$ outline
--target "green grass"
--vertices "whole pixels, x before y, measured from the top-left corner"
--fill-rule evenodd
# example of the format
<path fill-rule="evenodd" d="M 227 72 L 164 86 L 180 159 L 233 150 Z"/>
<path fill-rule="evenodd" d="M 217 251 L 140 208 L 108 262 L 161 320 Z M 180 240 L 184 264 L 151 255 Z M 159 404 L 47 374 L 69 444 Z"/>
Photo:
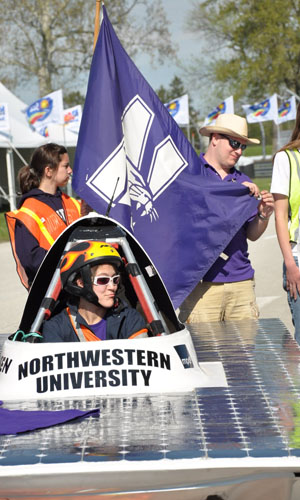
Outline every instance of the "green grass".
<path fill-rule="evenodd" d="M 9 240 L 8 232 L 6 222 L 5 223 L 4 213 L 0 213 L 0 242 L 4 242 Z"/>
<path fill-rule="evenodd" d="M 243 156 L 262 156 L 263 154 L 262 147 L 261 143 L 260 145 L 252 145 L 247 147 L 243 154 Z M 266 145 L 266 155 L 271 155 L 273 154 L 272 145 Z"/>
<path fill-rule="evenodd" d="M 4 216 L 4 213 L 0 213 L 0 243 L 2 242 L 9 241 L 9 239 L 7 227 Z M 263 190 L 269 190 L 270 188 L 271 178 L 255 178 L 251 180 L 259 187 L 260 191 Z"/>
<path fill-rule="evenodd" d="M 269 191 L 270 189 L 271 182 L 271 178 L 267 177 L 269 178 L 256 178 L 252 179 L 252 182 L 256 184 L 259 188 L 260 191 L 265 190 Z"/>

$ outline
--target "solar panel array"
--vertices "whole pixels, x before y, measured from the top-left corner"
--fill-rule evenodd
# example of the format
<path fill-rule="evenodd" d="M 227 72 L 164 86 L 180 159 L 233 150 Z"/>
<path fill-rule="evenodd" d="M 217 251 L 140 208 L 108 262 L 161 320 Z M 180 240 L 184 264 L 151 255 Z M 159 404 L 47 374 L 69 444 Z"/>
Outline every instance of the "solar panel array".
<path fill-rule="evenodd" d="M 63 399 L 23 402 L 6 402 L 3 406 L 10 409 L 37 410 L 58 410 L 72 408 L 85 409 L 100 408 L 100 415 L 45 429 L 13 436 L 0 436 L 0 466 L 35 464 L 39 463 L 48 464 L 84 462 L 127 461 L 198 458 L 204 461 L 210 458 L 279 457 L 300 456 L 300 349 L 281 322 L 276 319 L 230 323 L 198 324 L 190 327 L 199 361 L 222 361 L 229 386 L 225 388 L 213 388 L 199 389 L 187 394 L 164 394 L 115 397 L 96 397 L 85 400 L 71 400 Z"/>

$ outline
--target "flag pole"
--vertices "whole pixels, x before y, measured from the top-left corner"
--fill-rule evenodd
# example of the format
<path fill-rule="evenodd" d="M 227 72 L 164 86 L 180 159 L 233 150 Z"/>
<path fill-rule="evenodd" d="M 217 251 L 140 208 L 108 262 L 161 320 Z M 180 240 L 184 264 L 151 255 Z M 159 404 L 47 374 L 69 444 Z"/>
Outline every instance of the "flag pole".
<path fill-rule="evenodd" d="M 101 0 L 96 0 L 95 16 L 94 25 L 94 34 L 93 49 L 93 53 L 95 50 L 96 44 L 97 42 L 100 29 L 100 18 L 101 4 Z M 84 199 L 82 199 L 81 208 L 81 216 L 84 216 L 93 211 L 93 208 L 90 207 Z"/>
<path fill-rule="evenodd" d="M 100 14 L 101 4 L 101 0 L 96 0 L 95 20 L 94 27 L 94 37 L 93 50 L 94 52 L 97 41 L 99 33 L 100 27 Z"/>
<path fill-rule="evenodd" d="M 263 157 L 264 159 L 266 155 L 265 140 L 265 133 L 264 129 L 263 124 L 260 120 L 259 123 L 259 125 L 261 130 L 262 144 L 262 149 Z"/>

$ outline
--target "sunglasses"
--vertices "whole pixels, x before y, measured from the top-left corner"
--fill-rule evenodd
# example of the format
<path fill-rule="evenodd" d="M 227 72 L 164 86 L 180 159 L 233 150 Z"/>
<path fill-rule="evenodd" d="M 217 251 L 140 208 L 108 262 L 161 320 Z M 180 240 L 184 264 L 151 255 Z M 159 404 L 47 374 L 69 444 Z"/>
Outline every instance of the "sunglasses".
<path fill-rule="evenodd" d="M 226 138 L 229 142 L 230 146 L 233 148 L 231 149 L 237 150 L 241 148 L 242 152 L 243 151 L 247 148 L 247 145 L 245 144 L 243 144 L 236 140 L 223 134 L 220 134 L 221 136 Z"/>
<path fill-rule="evenodd" d="M 96 285 L 101 286 L 99 285 L 105 286 L 112 282 L 113 285 L 118 285 L 120 281 L 120 275 L 115 275 L 111 277 L 107 276 L 95 276 L 93 280 L 93 284 Z"/>

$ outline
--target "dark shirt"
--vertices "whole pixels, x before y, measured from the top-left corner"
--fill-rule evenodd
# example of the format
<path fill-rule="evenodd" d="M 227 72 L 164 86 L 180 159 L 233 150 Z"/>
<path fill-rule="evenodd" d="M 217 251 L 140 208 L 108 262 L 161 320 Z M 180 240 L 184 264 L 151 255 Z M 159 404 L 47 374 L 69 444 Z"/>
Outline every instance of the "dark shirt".
<path fill-rule="evenodd" d="M 136 309 L 128 307 L 126 303 L 120 302 L 119 306 L 115 309 L 113 308 L 109 309 L 106 315 L 106 340 L 119 339 L 124 339 L 128 338 L 135 333 L 145 328 L 146 328 L 146 322 L 139 312 Z M 43 342 L 73 342 L 80 341 L 70 321 L 67 311 L 65 309 L 48 320 L 44 322 L 42 330 L 43 334 Z M 75 305 L 69 305 L 70 309 L 76 316 L 76 322 L 85 326 L 92 331 L 93 325 L 89 326 L 79 313 Z"/>
<path fill-rule="evenodd" d="M 22 223 L 23 222 L 16 220 L 15 236 L 16 252 L 25 271 L 28 277 L 29 283 L 32 283 L 36 273 L 48 250 L 41 248 L 37 240 Z M 43 192 L 41 189 L 36 188 L 23 195 L 19 203 L 18 209 L 19 207 L 20 209 L 24 202 L 28 198 L 35 198 L 49 206 L 65 221 L 65 217 L 60 190 L 58 189 L 55 195 Z"/>

